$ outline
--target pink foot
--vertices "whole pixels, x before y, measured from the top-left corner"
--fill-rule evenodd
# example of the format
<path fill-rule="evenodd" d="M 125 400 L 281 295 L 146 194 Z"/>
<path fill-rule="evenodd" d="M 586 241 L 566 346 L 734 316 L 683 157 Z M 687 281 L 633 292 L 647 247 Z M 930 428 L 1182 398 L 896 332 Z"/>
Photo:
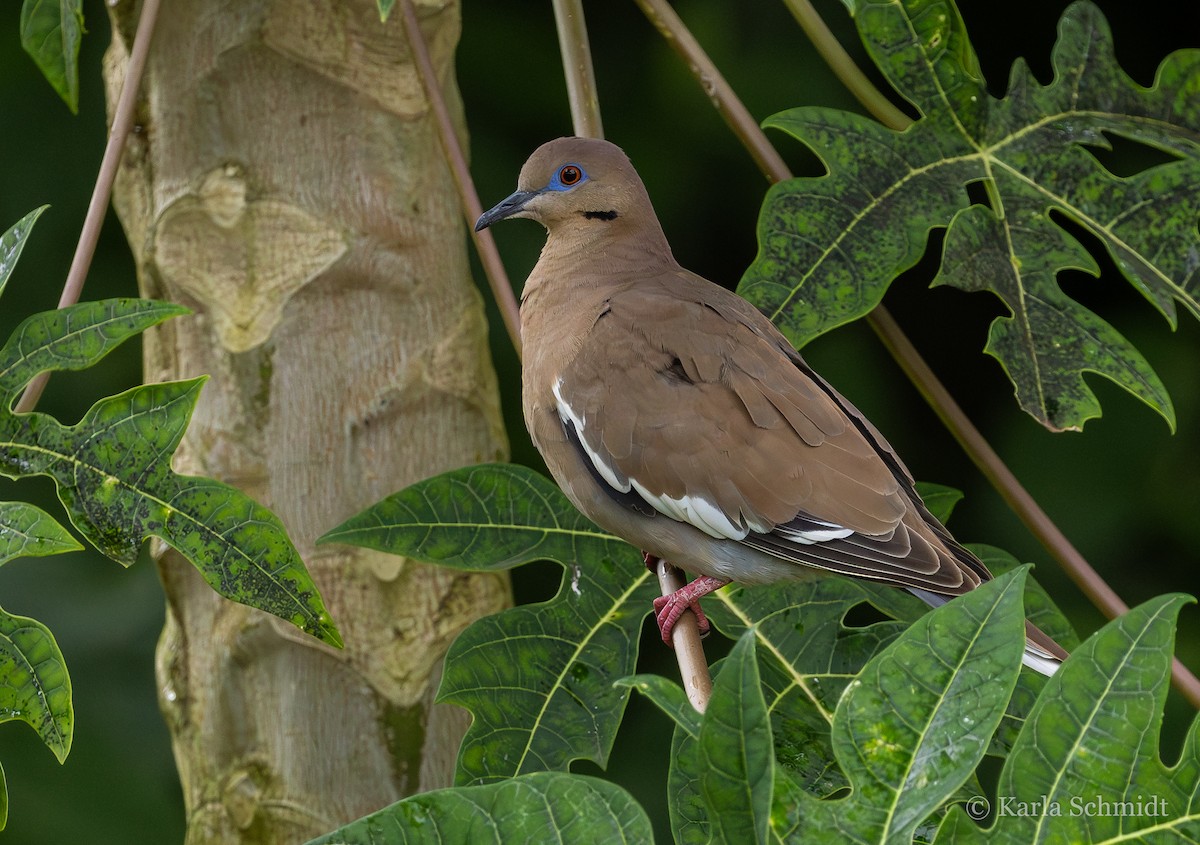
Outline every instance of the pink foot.
<path fill-rule="evenodd" d="M 653 602 L 657 621 L 663 641 L 669 646 L 673 645 L 672 632 L 679 618 L 685 610 L 690 610 L 694 613 L 701 636 L 708 633 L 711 626 L 700 607 L 699 599 L 709 593 L 731 582 L 727 579 L 719 579 L 708 576 L 700 576 L 670 595 L 657 598 Z"/>

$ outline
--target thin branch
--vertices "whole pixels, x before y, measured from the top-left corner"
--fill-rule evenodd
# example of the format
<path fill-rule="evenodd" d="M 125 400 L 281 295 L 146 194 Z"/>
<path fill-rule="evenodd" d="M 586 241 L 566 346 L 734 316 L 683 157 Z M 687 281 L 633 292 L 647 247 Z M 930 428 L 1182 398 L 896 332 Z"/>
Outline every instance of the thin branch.
<path fill-rule="evenodd" d="M 1129 607 L 1095 570 L 1036 502 L 969 419 L 919 354 L 886 309 L 878 308 L 870 316 L 870 324 L 886 347 L 977 467 L 1031 532 L 1059 561 L 1066 573 L 1095 606 L 1111 619 L 1128 612 Z M 1200 707 L 1200 680 L 1175 657 L 1172 680 L 1176 687 L 1195 706 Z"/>
<path fill-rule="evenodd" d="M 877 119 L 886 126 L 897 131 L 905 129 L 912 123 L 911 119 L 893 104 L 865 75 L 834 35 L 808 0 L 783 0 L 821 56 L 853 96 Z"/>
<path fill-rule="evenodd" d="M 711 696 L 712 682 L 695 615 L 691 610 L 687 610 L 679 617 L 672 631 L 672 640 L 683 686 L 690 702 L 697 711 L 703 713 Z M 669 596 L 685 586 L 685 578 L 681 570 L 659 558 L 656 569 L 662 595 Z"/>
<path fill-rule="evenodd" d="M 579 137 L 604 138 L 585 18 L 583 12 L 581 0 L 553 0 L 553 6 L 573 122 L 574 134 Z"/>
<path fill-rule="evenodd" d="M 579 137 L 602 137 L 599 104 L 595 94 L 594 78 L 585 22 L 579 0 L 555 0 L 554 5 L 575 132 Z M 689 611 L 681 616 L 672 632 L 672 642 L 679 667 L 681 680 L 688 698 L 697 711 L 704 712 L 711 694 L 712 683 L 695 616 Z M 660 559 L 656 569 L 662 594 L 667 597 L 685 585 L 684 575 L 678 568 Z"/>
<path fill-rule="evenodd" d="M 750 154 L 769 180 L 778 181 L 791 177 L 782 158 L 761 132 L 757 122 L 737 96 L 702 48 L 666 0 L 636 0 L 639 7 L 663 37 L 687 63 L 691 71 L 715 107 L 746 146 Z"/>
<path fill-rule="evenodd" d="M 58 305 L 61 309 L 79 301 L 109 204 L 113 186 L 127 139 L 132 129 L 137 98 L 160 7 L 160 0 L 145 0 L 142 7 L 122 86 L 101 164 L 77 245 Z M 28 413 L 35 408 L 49 380 L 49 371 L 36 376 L 27 386 L 15 408 L 16 413 Z"/>
<path fill-rule="evenodd" d="M 1023 487 L 962 411 L 882 305 L 868 315 L 868 320 L 902 368 L 976 466 L 996 489 L 1026 526 L 1100 610 L 1113 619 L 1129 608 L 1095 571 Z M 735 133 L 770 180 L 777 181 L 792 177 L 785 165 L 767 166 L 764 149 L 772 146 L 754 119 L 730 118 L 745 111 L 734 93 L 683 23 L 663 0 L 635 0 L 652 22 L 682 57 Z M 1200 707 L 1200 681 L 1176 658 L 1172 681 L 1194 706 Z"/>
<path fill-rule="evenodd" d="M 519 358 L 521 350 L 519 306 L 489 229 L 474 233 L 474 224 L 483 210 L 472 180 L 467 162 L 451 117 L 411 0 L 401 0 L 402 24 L 413 55 L 417 70 L 435 119 L 443 149 L 454 180 L 468 229 L 473 235 L 483 268 L 511 341 Z"/>

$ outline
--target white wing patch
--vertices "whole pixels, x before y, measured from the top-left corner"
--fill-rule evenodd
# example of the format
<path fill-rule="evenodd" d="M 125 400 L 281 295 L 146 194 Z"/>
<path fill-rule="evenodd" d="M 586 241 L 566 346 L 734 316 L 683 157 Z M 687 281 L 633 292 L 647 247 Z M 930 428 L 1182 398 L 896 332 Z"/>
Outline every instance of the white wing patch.
<path fill-rule="evenodd" d="M 571 423 L 574 427 L 580 443 L 597 471 L 610 486 L 623 493 L 627 493 L 632 489 L 629 481 L 621 481 L 612 467 L 608 466 L 601 456 L 592 449 L 583 434 L 585 428 L 583 419 L 577 415 L 561 394 L 561 378 L 555 380 L 552 390 L 555 397 L 560 420 Z"/>
<path fill-rule="evenodd" d="M 853 529 L 843 527 L 833 523 L 813 520 L 823 527 L 815 530 L 797 530 L 788 528 L 784 526 L 777 526 L 774 532 L 787 539 L 805 545 L 810 545 L 847 537 L 854 533 Z"/>
<path fill-rule="evenodd" d="M 634 478 L 622 481 L 617 471 L 606 463 L 602 456 L 592 449 L 584 435 L 585 423 L 564 398 L 561 391 L 561 378 L 556 380 L 552 388 L 560 418 L 564 423 L 569 422 L 574 426 L 579 442 L 599 475 L 613 488 L 626 494 L 632 489 L 658 512 L 677 521 L 688 523 L 712 537 L 720 539 L 742 540 L 748 535 L 749 529 L 730 520 L 717 506 L 703 498 L 685 495 L 678 498 L 652 493 Z"/>
<path fill-rule="evenodd" d="M 659 512 L 678 521 L 688 523 L 715 538 L 721 539 L 742 540 L 748 535 L 748 529 L 736 525 L 717 507 L 703 498 L 684 495 L 678 499 L 665 495 L 655 495 L 649 491 L 635 479 L 630 478 L 630 482 L 639 495 Z"/>

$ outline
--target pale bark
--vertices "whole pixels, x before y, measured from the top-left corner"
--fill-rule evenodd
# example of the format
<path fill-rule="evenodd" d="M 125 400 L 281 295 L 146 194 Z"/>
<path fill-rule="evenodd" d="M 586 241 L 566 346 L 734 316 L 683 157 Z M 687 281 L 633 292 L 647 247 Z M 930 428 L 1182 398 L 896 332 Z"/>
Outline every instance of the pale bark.
<path fill-rule="evenodd" d="M 137 131 L 131 140 L 114 200 L 133 249 L 143 295 L 182 302 L 196 310 L 146 337 L 146 380 L 211 375 L 175 465 L 180 472 L 209 475 L 240 487 L 275 511 L 287 525 L 347 643 L 342 653 L 320 645 L 284 622 L 219 598 L 178 554 L 156 550 L 169 604 L 158 656 L 160 698 L 173 738 L 188 816 L 188 843 L 296 843 L 416 791 L 448 784 L 466 714 L 431 704 L 442 654 L 469 621 L 508 602 L 507 581 L 497 576 L 463 575 L 376 553 L 313 544 L 318 536 L 368 505 L 409 483 L 455 466 L 504 457 L 506 449 L 480 297 L 471 283 L 461 213 L 398 21 L 381 24 L 371 0 L 293 3 L 282 0 L 195 0 L 164 5 L 150 58 Z M 417 6 L 447 95 L 460 113 L 452 70 L 460 9 L 452 2 Z M 120 83 L 137 7 L 125 0 L 113 6 L 114 42 L 105 63 L 111 102 Z"/>

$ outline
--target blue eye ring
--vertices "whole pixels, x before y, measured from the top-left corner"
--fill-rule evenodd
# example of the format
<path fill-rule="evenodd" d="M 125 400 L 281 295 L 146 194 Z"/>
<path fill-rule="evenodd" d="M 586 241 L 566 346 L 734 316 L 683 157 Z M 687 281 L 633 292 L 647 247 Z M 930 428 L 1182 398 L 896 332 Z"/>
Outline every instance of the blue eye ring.
<path fill-rule="evenodd" d="M 548 186 L 549 190 L 566 191 L 587 180 L 587 174 L 578 164 L 568 163 L 558 169 Z"/>

